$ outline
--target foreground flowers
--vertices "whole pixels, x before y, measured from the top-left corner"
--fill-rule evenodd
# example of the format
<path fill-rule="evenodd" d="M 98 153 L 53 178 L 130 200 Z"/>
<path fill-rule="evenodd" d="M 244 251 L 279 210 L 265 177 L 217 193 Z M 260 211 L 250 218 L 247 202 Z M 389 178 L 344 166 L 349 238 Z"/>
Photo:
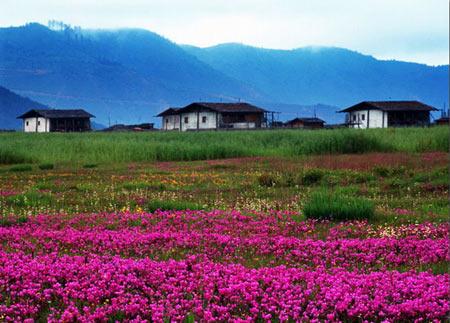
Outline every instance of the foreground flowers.
<path fill-rule="evenodd" d="M 126 319 L 138 321 L 149 319 L 160 321 L 167 319 L 182 321 L 189 315 L 201 320 L 241 321 L 268 320 L 275 318 L 282 320 L 373 320 L 380 318 L 387 320 L 411 320 L 418 317 L 429 320 L 444 319 L 449 309 L 447 300 L 450 295 L 448 289 L 449 275 L 433 275 L 429 273 L 399 272 L 374 272 L 367 274 L 360 274 L 339 269 L 306 271 L 282 266 L 271 268 L 249 269 L 240 265 L 212 263 L 194 256 L 184 261 L 168 261 L 158 262 L 146 259 L 139 260 L 93 256 L 89 257 L 48 255 L 35 257 L 21 253 L 1 253 L 0 255 L 0 285 L 1 295 L 0 316 L 5 320 L 22 320 L 48 314 L 48 321 L 60 320 L 65 321 L 79 320 L 87 322 L 95 320 Z"/>
<path fill-rule="evenodd" d="M 244 214 L 234 211 L 185 211 L 132 214 L 102 214 L 67 216 L 38 216 L 25 223 L 0 228 L 0 321 L 46 320 L 51 321 L 155 321 L 274 321 L 385 321 L 444 320 L 449 311 L 449 274 L 432 274 L 427 268 L 445 265 L 449 261 L 448 238 L 448 224 L 435 225 L 430 223 L 395 227 L 371 225 L 365 222 L 350 222 L 337 225 L 327 222 L 295 222 L 291 214 L 283 212 Z"/>

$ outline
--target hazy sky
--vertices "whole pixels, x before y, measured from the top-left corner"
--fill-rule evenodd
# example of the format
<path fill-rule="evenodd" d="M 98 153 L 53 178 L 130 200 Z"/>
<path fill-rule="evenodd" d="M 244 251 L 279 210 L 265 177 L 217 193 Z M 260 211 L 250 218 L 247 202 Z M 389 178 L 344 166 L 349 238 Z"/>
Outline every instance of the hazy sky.
<path fill-rule="evenodd" d="M 4 26 L 19 25 L 32 21 L 46 24 L 49 19 L 60 20 L 73 25 L 92 28 L 131 27 L 141 27 L 158 33 L 177 43 L 190 44 L 204 47 L 226 42 L 238 42 L 261 47 L 288 49 L 311 45 L 337 46 L 344 47 L 373 55 L 378 58 L 414 61 L 435 65 L 449 63 L 449 0 L 242 0 L 238 1 L 228 0 L 0 0 L 0 24 Z"/>

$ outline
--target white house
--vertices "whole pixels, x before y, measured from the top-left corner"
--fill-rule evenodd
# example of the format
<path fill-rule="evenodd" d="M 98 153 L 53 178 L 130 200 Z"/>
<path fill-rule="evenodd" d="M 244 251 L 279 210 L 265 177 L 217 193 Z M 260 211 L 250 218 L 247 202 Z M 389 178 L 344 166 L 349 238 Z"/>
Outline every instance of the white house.
<path fill-rule="evenodd" d="M 393 127 L 416 126 L 428 126 L 430 123 L 430 111 L 438 111 L 435 108 L 417 101 L 365 101 L 339 111 L 342 113 L 347 113 L 346 120 L 346 124 L 352 128 L 382 128 Z"/>
<path fill-rule="evenodd" d="M 156 116 L 162 118 L 161 130 L 176 130 L 180 131 L 197 130 L 234 129 L 251 129 L 265 127 L 267 126 L 266 110 L 247 103 L 218 103 L 197 102 L 188 105 L 182 108 L 168 108 Z"/>
<path fill-rule="evenodd" d="M 94 117 L 93 115 L 81 109 L 71 110 L 52 109 L 44 110 L 39 110 L 33 109 L 16 118 L 23 120 L 23 132 L 73 132 L 90 131 L 91 127 L 90 118 Z"/>

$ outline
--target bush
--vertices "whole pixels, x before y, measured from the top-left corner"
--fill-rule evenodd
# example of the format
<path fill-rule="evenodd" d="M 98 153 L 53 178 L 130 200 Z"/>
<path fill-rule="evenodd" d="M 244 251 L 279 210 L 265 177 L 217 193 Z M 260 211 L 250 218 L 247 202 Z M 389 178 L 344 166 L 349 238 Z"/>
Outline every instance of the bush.
<path fill-rule="evenodd" d="M 232 170 L 237 169 L 237 167 L 236 165 L 228 164 L 213 164 L 215 165 L 211 165 L 208 167 L 212 170 Z"/>
<path fill-rule="evenodd" d="M 3 216 L 3 217 L 0 218 L 0 227 L 9 227 L 15 225 L 19 225 L 27 222 L 28 220 L 29 219 L 25 216 L 20 216 L 15 218 Z"/>
<path fill-rule="evenodd" d="M 127 182 L 129 183 L 124 183 L 122 186 L 123 189 L 130 191 L 139 190 L 137 189 L 144 190 L 149 190 L 164 191 L 166 188 L 164 184 L 160 183 L 156 183 L 138 182 Z"/>
<path fill-rule="evenodd" d="M 54 165 L 50 163 L 43 163 L 45 164 L 41 164 L 38 166 L 40 170 L 50 170 L 54 169 Z"/>
<path fill-rule="evenodd" d="M 318 169 L 307 169 L 301 176 L 301 177 L 300 181 L 302 185 L 312 185 L 317 183 L 321 181 L 324 175 L 324 173 L 322 170 Z"/>
<path fill-rule="evenodd" d="M 170 201 L 152 200 L 154 201 L 150 201 L 145 205 L 145 209 L 149 212 L 154 212 L 157 210 L 167 211 L 170 210 L 203 210 L 204 208 L 202 205 L 195 203 L 187 201 Z"/>
<path fill-rule="evenodd" d="M 378 176 L 381 177 L 386 177 L 390 175 L 390 169 L 386 167 L 382 166 L 375 166 L 373 169 L 373 173 Z"/>
<path fill-rule="evenodd" d="M 17 166 L 12 166 L 10 169 L 10 171 L 15 172 L 21 172 L 30 171 L 32 170 L 32 166 L 30 165 L 15 165 Z"/>
<path fill-rule="evenodd" d="M 82 166 L 84 167 L 82 168 L 90 169 L 99 167 L 98 166 L 98 164 L 86 164 Z"/>
<path fill-rule="evenodd" d="M 31 158 L 27 156 L 25 156 L 25 154 L 20 153 L 13 150 L 7 149 L 0 149 L 0 164 L 8 165 L 11 164 L 28 163 L 32 162 Z"/>
<path fill-rule="evenodd" d="M 9 205 L 13 205 L 19 207 L 27 207 L 31 206 L 31 207 L 47 205 L 51 205 L 54 201 L 51 195 L 38 192 L 34 191 L 31 191 L 24 194 L 17 195 L 8 197 L 6 201 Z"/>
<path fill-rule="evenodd" d="M 374 206 L 371 201 L 361 198 L 350 198 L 324 191 L 318 191 L 313 193 L 309 201 L 305 205 L 303 211 L 306 218 L 315 219 L 345 220 L 354 220 L 371 219 L 374 215 Z"/>
<path fill-rule="evenodd" d="M 275 186 L 277 182 L 277 178 L 272 174 L 263 174 L 258 177 L 258 182 L 260 186 L 271 187 Z"/>

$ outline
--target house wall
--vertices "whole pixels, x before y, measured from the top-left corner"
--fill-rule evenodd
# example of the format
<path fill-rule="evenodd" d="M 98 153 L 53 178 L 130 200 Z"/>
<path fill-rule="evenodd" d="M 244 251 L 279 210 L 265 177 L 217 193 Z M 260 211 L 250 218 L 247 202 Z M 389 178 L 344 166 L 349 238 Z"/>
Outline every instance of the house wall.
<path fill-rule="evenodd" d="M 50 130 L 50 120 L 42 117 L 38 117 L 38 118 L 33 117 L 31 118 L 27 118 L 23 120 L 23 128 L 24 132 L 49 132 Z M 36 125 L 37 122 L 37 127 Z"/>
<path fill-rule="evenodd" d="M 304 123 L 302 122 L 295 122 L 293 123 L 292 123 L 288 126 L 291 128 L 304 128 Z"/>
<path fill-rule="evenodd" d="M 388 125 L 388 121 L 387 123 L 388 117 L 388 113 L 383 113 L 383 111 L 379 110 L 370 110 L 370 117 L 369 124 L 369 128 L 386 128 Z M 383 117 L 384 119 L 384 124 L 383 121 Z"/>
<path fill-rule="evenodd" d="M 388 113 L 384 113 L 380 110 L 360 110 L 356 111 L 349 112 L 350 122 L 355 123 L 350 126 L 356 128 L 386 128 L 388 125 Z M 384 117 L 384 123 L 382 122 Z"/>
<path fill-rule="evenodd" d="M 421 126 L 429 126 L 430 122 L 430 113 L 427 111 L 389 111 L 389 127 L 400 127 Z"/>
<path fill-rule="evenodd" d="M 162 127 L 160 127 L 164 130 L 179 130 L 180 126 L 180 116 L 178 115 L 167 115 L 169 116 L 164 116 L 162 119 Z"/>
<path fill-rule="evenodd" d="M 233 129 L 252 129 L 256 128 L 256 123 L 254 122 L 241 122 L 243 123 L 236 122 L 238 123 L 232 123 Z"/>
<path fill-rule="evenodd" d="M 197 130 L 197 126 L 199 130 L 212 129 L 217 129 L 216 118 L 216 112 L 206 111 L 201 112 L 197 112 L 181 113 L 181 131 L 193 130 Z M 185 122 L 185 118 L 188 118 L 187 123 Z M 206 119 L 204 123 L 203 120 L 204 116 Z M 198 117 L 198 123 L 196 122 Z"/>

